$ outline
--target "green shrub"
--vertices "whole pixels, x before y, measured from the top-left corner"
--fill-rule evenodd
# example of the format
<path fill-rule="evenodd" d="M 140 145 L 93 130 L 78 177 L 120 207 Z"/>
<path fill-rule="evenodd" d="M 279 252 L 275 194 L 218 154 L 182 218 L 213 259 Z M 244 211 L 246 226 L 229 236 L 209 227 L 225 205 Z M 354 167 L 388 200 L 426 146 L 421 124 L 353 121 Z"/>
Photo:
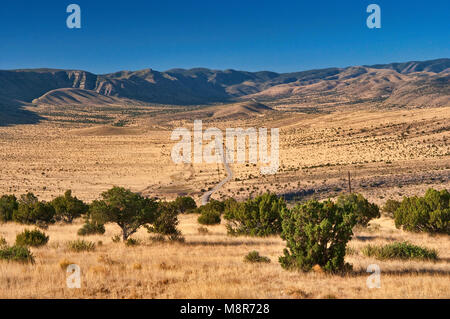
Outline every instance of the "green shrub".
<path fill-rule="evenodd" d="M 7 242 L 5 238 L 4 237 L 0 237 L 0 247 L 4 247 L 7 246 Z"/>
<path fill-rule="evenodd" d="M 101 224 L 87 220 L 85 224 L 79 229 L 77 233 L 80 236 L 97 235 L 103 235 L 105 232 L 105 228 L 103 224 Z"/>
<path fill-rule="evenodd" d="M 240 203 L 231 201 L 227 203 L 225 211 L 224 218 L 228 221 L 227 226 L 228 233 L 231 235 L 268 236 L 281 233 L 281 211 L 287 207 L 283 199 L 274 194 L 268 193 Z"/>
<path fill-rule="evenodd" d="M 72 196 L 71 190 L 67 190 L 63 196 L 60 196 L 54 199 L 51 203 L 55 211 L 55 215 L 54 217 L 56 221 L 62 221 L 67 223 L 71 223 L 74 219 L 79 217 L 88 212 L 89 206 L 82 201 Z"/>
<path fill-rule="evenodd" d="M 390 199 L 386 201 L 386 202 L 382 209 L 384 213 L 393 219 L 395 211 L 400 207 L 400 205 L 401 203 L 402 202 Z"/>
<path fill-rule="evenodd" d="M 140 245 L 141 242 L 139 240 L 131 238 L 128 238 L 126 242 L 125 240 L 125 245 L 128 246 L 136 246 Z"/>
<path fill-rule="evenodd" d="M 0 259 L 24 263 L 34 263 L 34 257 L 28 247 L 22 246 L 13 246 L 11 247 L 7 246 L 3 246 L 1 247 L 0 248 Z"/>
<path fill-rule="evenodd" d="M 367 246 L 363 248 L 362 253 L 369 257 L 374 257 L 381 260 L 388 259 L 400 259 L 404 260 L 408 259 L 431 260 L 438 260 L 438 255 L 436 250 L 426 248 L 414 245 L 408 242 L 401 242 L 399 243 L 394 243 L 382 246 L 367 245 Z"/>
<path fill-rule="evenodd" d="M 375 204 L 371 203 L 360 194 L 356 194 L 352 194 L 344 195 L 340 195 L 336 203 L 337 205 L 342 207 L 345 210 L 352 210 L 356 216 L 357 220 L 357 225 L 367 227 L 367 226 L 371 219 L 378 218 L 380 217 L 379 207 Z"/>
<path fill-rule="evenodd" d="M 155 222 L 158 216 L 158 204 L 154 199 L 146 198 L 125 188 L 117 187 L 113 187 L 113 188 L 101 194 L 103 200 L 99 201 L 94 201 L 90 206 L 89 211 L 90 217 L 95 223 L 104 224 L 110 222 L 115 223 L 121 228 L 123 241 L 125 241 L 141 227 L 147 224 Z"/>
<path fill-rule="evenodd" d="M 16 245 L 19 246 L 27 246 L 36 247 L 43 246 L 47 244 L 49 240 L 49 236 L 42 232 L 37 229 L 31 231 L 26 229 L 21 233 L 16 236 Z"/>
<path fill-rule="evenodd" d="M 55 211 L 53 207 L 50 203 L 40 202 L 36 196 L 32 193 L 28 193 L 21 196 L 19 200 L 18 209 L 13 212 L 13 220 L 19 223 L 26 224 L 33 224 L 42 223 L 46 224 L 50 223 L 54 221 L 54 217 Z"/>
<path fill-rule="evenodd" d="M 407 231 L 416 232 L 422 232 L 435 233 L 450 234 L 450 207 L 449 209 L 450 193 L 446 190 L 439 191 L 432 189 L 428 189 L 424 197 L 419 197 L 415 196 L 411 197 L 404 197 L 400 205 L 394 214 L 396 228 L 402 228 Z"/>
<path fill-rule="evenodd" d="M 18 209 L 18 205 L 17 198 L 13 195 L 3 195 L 0 199 L 0 222 L 7 222 L 12 220 L 13 216 L 13 212 Z"/>
<path fill-rule="evenodd" d="M 77 252 L 88 251 L 94 251 L 95 249 L 95 243 L 89 241 L 81 240 L 77 240 L 73 241 L 69 241 L 67 244 L 67 248 L 72 251 Z"/>
<path fill-rule="evenodd" d="M 179 211 L 176 203 L 160 202 L 158 206 L 157 216 L 152 225 L 145 226 L 150 233 L 156 233 L 162 236 L 166 236 L 171 240 L 176 240 L 181 238 L 181 232 L 177 228 L 178 222 L 179 224 L 178 217 Z"/>
<path fill-rule="evenodd" d="M 324 202 L 320 202 L 311 200 L 303 204 L 298 204 L 292 209 L 284 209 L 282 212 L 282 232 L 281 236 L 286 242 L 287 248 L 284 249 L 284 255 L 279 258 L 281 266 L 286 269 L 298 269 L 303 271 L 307 271 L 311 270 L 313 266 L 318 265 L 327 272 L 339 272 L 351 269 L 351 265 L 345 263 L 344 259 L 346 251 L 346 246 L 353 234 L 352 230 L 356 223 L 356 216 L 353 210 L 345 209 L 329 200 Z"/>
<path fill-rule="evenodd" d="M 189 213 L 194 212 L 197 207 L 197 206 L 193 198 L 188 196 L 180 196 L 176 198 L 175 202 L 174 202 L 177 208 L 179 213 Z"/>
<path fill-rule="evenodd" d="M 214 211 L 219 213 L 220 216 L 224 211 L 225 207 L 225 203 L 217 200 L 211 199 L 208 203 L 195 209 L 194 212 L 197 213 L 201 214 L 207 211 Z"/>
<path fill-rule="evenodd" d="M 200 216 L 198 218 L 198 222 L 201 224 L 205 225 L 209 225 L 220 224 L 221 220 L 220 213 L 214 210 L 204 210 Z"/>
<path fill-rule="evenodd" d="M 244 257 L 244 261 L 246 262 L 255 263 L 270 263 L 270 259 L 268 257 L 262 256 L 260 255 L 258 251 L 251 251 Z"/>

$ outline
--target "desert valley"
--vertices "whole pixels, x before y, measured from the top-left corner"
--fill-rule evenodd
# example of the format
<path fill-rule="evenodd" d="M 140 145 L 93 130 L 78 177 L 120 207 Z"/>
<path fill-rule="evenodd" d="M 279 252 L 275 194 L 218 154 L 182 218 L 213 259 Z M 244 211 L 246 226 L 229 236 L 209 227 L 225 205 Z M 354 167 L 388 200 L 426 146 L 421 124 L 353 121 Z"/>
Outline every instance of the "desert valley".
<path fill-rule="evenodd" d="M 241 202 L 270 191 L 285 199 L 289 207 L 301 201 L 334 199 L 349 192 L 349 175 L 351 189 L 382 208 L 389 199 L 401 201 L 404 196 L 423 196 L 427 189 L 450 190 L 450 59 L 315 70 L 293 73 L 226 71 L 203 69 L 156 71 L 150 69 L 98 75 L 83 71 L 42 69 L 0 71 L 0 195 L 34 193 L 40 200 L 49 201 L 70 189 L 76 197 L 88 203 L 98 199 L 100 194 L 114 186 L 122 186 L 144 196 L 170 201 L 180 196 L 191 196 L 200 206 L 202 197 L 228 176 L 223 164 L 193 163 L 175 164 L 171 157 L 173 129 L 182 127 L 192 131 L 194 120 L 203 120 L 203 128 L 279 128 L 279 170 L 273 175 L 260 175 L 260 164 L 231 163 L 232 178 L 211 195 L 211 199 L 224 200 L 231 197 Z M 82 217 L 68 225 L 60 223 L 50 224 L 45 232 L 51 238 L 45 247 L 31 248 L 36 264 L 15 264 L 0 260 L 0 298 L 450 298 L 450 235 L 407 232 L 395 227 L 393 217 L 382 211 L 380 217 L 371 221 L 368 227 L 357 227 L 347 249 L 346 261 L 353 265 L 353 272 L 345 275 L 331 275 L 319 270 L 307 273 L 283 270 L 278 262 L 286 243 L 278 236 L 256 237 L 227 235 L 226 220 L 217 225 L 200 227 L 196 214 L 181 214 L 179 227 L 185 242 L 158 242 L 151 239 L 143 227 L 133 237 L 141 244 L 130 247 L 111 239 L 121 231 L 115 224 L 106 224 L 106 234 L 87 237 L 97 245 L 94 252 L 74 252 L 66 249 L 65 243 L 78 238 L 77 231 L 83 223 Z M 439 260 L 379 260 L 362 254 L 364 246 L 388 244 L 398 241 L 408 241 L 437 251 Z M 67 289 L 64 265 L 74 263 L 81 267 L 82 289 Z M 0 225 L 0 237 L 13 244 L 16 235 L 29 226 L 9 222 Z M 366 267 L 377 263 L 381 270 L 381 289 L 368 289 Z M 251 264 L 244 262 L 243 257 L 254 249 L 271 259 L 271 263 Z"/>

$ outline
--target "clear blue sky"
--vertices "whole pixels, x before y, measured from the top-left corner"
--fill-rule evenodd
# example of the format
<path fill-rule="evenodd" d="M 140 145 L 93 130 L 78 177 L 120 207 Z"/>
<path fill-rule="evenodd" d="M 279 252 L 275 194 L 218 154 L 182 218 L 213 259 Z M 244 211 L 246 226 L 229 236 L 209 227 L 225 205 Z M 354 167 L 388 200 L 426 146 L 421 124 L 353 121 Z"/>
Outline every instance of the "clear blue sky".
<path fill-rule="evenodd" d="M 233 69 L 254 71 L 265 70 L 284 72 L 329 67 L 432 59 L 450 56 L 450 0 L 369 0 L 297 0 L 293 1 L 281 0 L 268 1 L 262 0 L 135 0 L 115 1 L 93 0 L 42 0 L 38 1 L 4 0 L 0 4 L 0 69 L 49 67 L 79 69 L 100 73 L 148 68 L 162 71 L 172 68 L 205 67 L 219 69 Z M 72 3 L 80 4 L 82 11 L 82 27 L 79 31 L 66 28 L 66 6 Z M 366 6 L 375 2 L 381 6 L 382 29 L 369 30 L 366 25 Z"/>

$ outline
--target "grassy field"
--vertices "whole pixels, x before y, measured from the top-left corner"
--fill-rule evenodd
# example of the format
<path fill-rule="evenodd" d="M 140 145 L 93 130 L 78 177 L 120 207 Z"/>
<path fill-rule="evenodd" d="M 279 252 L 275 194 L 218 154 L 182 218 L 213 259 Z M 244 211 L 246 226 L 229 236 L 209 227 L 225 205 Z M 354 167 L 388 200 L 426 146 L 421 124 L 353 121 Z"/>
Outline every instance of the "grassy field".
<path fill-rule="evenodd" d="M 349 243 L 350 253 L 345 259 L 353 265 L 353 272 L 344 276 L 324 274 L 320 272 L 304 273 L 283 270 L 277 260 L 284 247 L 283 241 L 277 237 L 261 239 L 245 237 L 227 237 L 224 225 L 208 226 L 208 234 L 199 234 L 196 215 L 182 215 L 180 228 L 186 239 L 185 243 L 153 242 L 145 229 L 132 237 L 141 240 L 141 245 L 131 247 L 112 241 L 111 237 L 120 232 L 115 225 L 108 225 L 105 235 L 86 237 L 97 244 L 95 251 L 75 253 L 67 250 L 67 241 L 77 239 L 76 230 L 81 227 L 82 219 L 71 225 L 52 225 L 46 232 L 50 237 L 49 243 L 41 248 L 31 248 L 36 260 L 35 265 L 0 262 L 0 298 L 450 298 L 450 238 L 446 236 L 434 236 L 406 233 L 395 228 L 391 219 L 381 218 L 372 222 L 368 229 L 356 231 L 353 240 Z M 383 244 L 404 240 L 437 250 L 440 258 L 437 262 L 417 261 L 381 261 L 363 256 L 361 249 L 368 244 Z M 66 263 L 75 263 L 81 267 L 81 289 L 69 289 L 66 285 Z M 369 264 L 379 264 L 381 271 L 381 287 L 369 289 L 366 282 L 369 275 L 366 271 Z M 0 226 L 0 234 L 12 245 L 17 233 L 28 227 L 11 223 Z M 272 260 L 270 264 L 252 264 L 244 262 L 244 255 L 255 249 Z"/>
<path fill-rule="evenodd" d="M 198 233 L 197 215 L 183 215 L 179 224 L 186 243 L 153 242 L 145 229 L 133 236 L 143 242 L 140 246 L 128 247 L 110 239 L 120 231 L 115 225 L 107 225 L 106 235 L 86 238 L 97 244 L 94 252 L 74 253 L 67 250 L 67 242 L 76 239 L 83 220 L 78 220 L 72 225 L 51 225 L 46 232 L 50 237 L 49 243 L 41 248 L 31 248 L 37 263 L 25 265 L 0 261 L 0 298 L 450 298 L 450 237 L 408 233 L 395 229 L 392 219 L 385 217 L 372 221 L 369 229 L 356 231 L 346 258 L 354 266 L 354 272 L 345 276 L 327 275 L 319 272 L 301 273 L 283 270 L 277 261 L 285 245 L 278 236 L 263 239 L 227 236 L 225 226 L 210 226 L 207 234 Z M 260 176 L 258 165 L 232 164 L 233 179 L 211 197 L 244 199 L 267 191 L 275 192 L 290 200 L 314 198 L 320 199 L 333 198 L 347 190 L 347 173 L 351 172 L 353 190 L 381 206 L 388 198 L 399 199 L 407 195 L 423 195 L 427 188 L 450 189 L 450 150 L 447 139 L 450 122 L 450 107 L 420 109 L 388 109 L 378 110 L 367 108 L 333 111 L 301 112 L 277 112 L 262 116 L 204 121 L 204 127 L 280 127 L 280 170 L 273 176 Z M 69 189 L 80 199 L 89 202 L 114 185 L 123 186 L 135 192 L 170 200 L 184 194 L 192 196 L 199 202 L 202 194 L 225 178 L 225 168 L 216 164 L 174 164 L 169 156 L 173 145 L 169 135 L 174 127 L 191 127 L 194 119 L 181 114 L 175 119 L 169 114 L 143 119 L 114 113 L 113 122 L 127 123 L 123 126 L 104 125 L 110 110 L 96 110 L 90 113 L 90 123 L 85 122 L 80 110 L 73 109 L 69 116 L 59 108 L 40 108 L 34 110 L 48 119 L 38 124 L 0 127 L 0 194 L 21 194 L 30 191 L 47 201 Z M 437 262 L 423 261 L 381 261 L 366 257 L 360 251 L 367 245 L 386 244 L 403 240 L 437 250 L 440 258 Z M 66 263 L 75 263 L 81 267 L 82 289 L 66 288 Z M 368 264 L 378 264 L 381 269 L 381 288 L 369 289 L 365 283 L 369 275 L 366 271 Z M 12 245 L 17 234 L 28 226 L 9 223 L 0 225 L 0 234 Z M 269 264 L 250 264 L 244 262 L 244 255 L 254 250 L 271 259 Z"/>

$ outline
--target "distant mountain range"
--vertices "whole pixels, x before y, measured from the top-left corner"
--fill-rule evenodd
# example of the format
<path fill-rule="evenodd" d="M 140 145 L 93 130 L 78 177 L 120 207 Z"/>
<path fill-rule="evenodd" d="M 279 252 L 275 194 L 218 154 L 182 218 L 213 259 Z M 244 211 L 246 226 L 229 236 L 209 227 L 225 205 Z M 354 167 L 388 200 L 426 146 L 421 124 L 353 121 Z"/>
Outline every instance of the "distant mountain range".
<path fill-rule="evenodd" d="M 278 101 L 285 103 L 348 103 L 374 99 L 387 104 L 419 106 L 448 106 L 450 101 L 450 59 L 444 59 L 341 68 L 330 68 L 290 73 L 260 72 L 251 72 L 231 70 L 213 70 L 202 68 L 188 69 L 173 69 L 163 72 L 147 69 L 136 71 L 122 71 L 110 74 L 98 75 L 89 72 L 76 70 L 38 69 L 8 70 L 0 71 L 0 115 L 4 122 L 24 122 L 36 120 L 29 111 L 24 111 L 23 106 L 35 104 L 67 105 L 74 104 L 137 104 L 142 103 L 184 105 L 207 104 L 219 102 L 230 102 L 243 100 Z"/>

